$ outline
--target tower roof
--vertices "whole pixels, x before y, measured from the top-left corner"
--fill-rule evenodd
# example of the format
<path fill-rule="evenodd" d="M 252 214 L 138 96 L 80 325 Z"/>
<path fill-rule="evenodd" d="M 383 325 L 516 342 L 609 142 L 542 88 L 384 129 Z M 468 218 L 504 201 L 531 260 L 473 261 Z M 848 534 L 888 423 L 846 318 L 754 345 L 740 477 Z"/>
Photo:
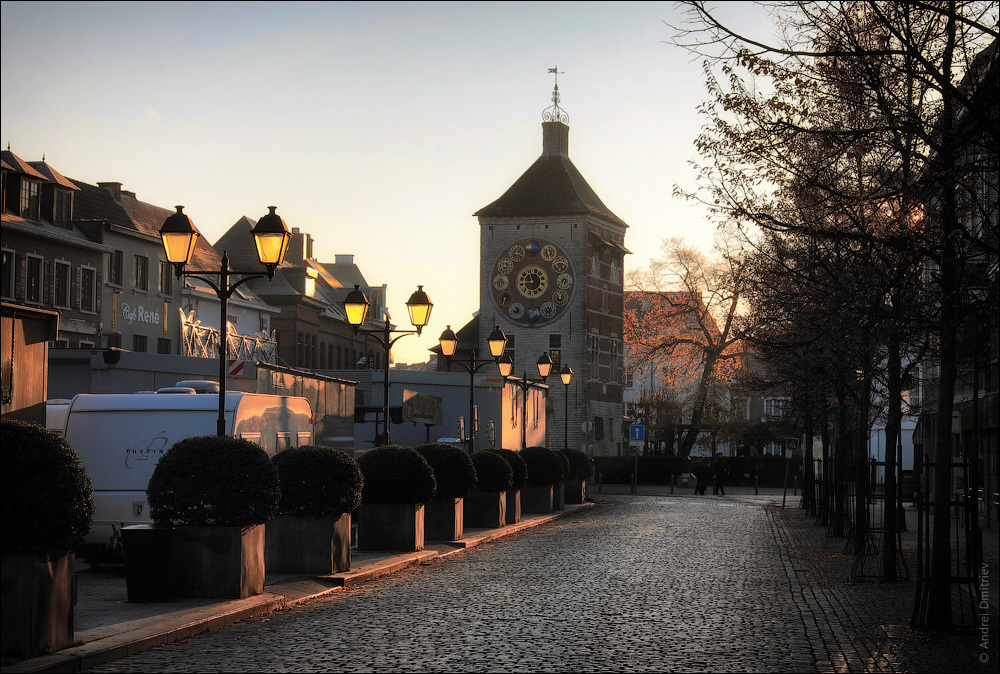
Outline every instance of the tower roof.
<path fill-rule="evenodd" d="M 623 227 L 628 226 L 605 205 L 565 154 L 552 153 L 542 155 L 500 198 L 474 214 L 480 217 L 544 216 L 575 215 L 592 215 Z"/>
<path fill-rule="evenodd" d="M 600 199 L 568 157 L 568 117 L 559 106 L 558 84 L 556 84 L 552 97 L 553 105 L 543 112 L 543 153 L 535 162 L 500 198 L 475 213 L 479 217 L 556 216 L 565 215 L 591 215 L 625 228 L 627 224 L 615 215 Z M 558 74 L 555 69 L 549 69 L 550 73 Z"/>

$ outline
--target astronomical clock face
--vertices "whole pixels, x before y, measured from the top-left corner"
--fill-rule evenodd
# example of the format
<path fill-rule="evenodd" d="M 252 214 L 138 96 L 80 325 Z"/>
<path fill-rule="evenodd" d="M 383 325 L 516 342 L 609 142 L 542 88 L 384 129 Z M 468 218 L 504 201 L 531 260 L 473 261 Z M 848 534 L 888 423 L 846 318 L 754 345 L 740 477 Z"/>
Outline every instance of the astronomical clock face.
<path fill-rule="evenodd" d="M 525 239 L 514 242 L 502 251 L 494 261 L 491 273 L 491 295 L 496 306 L 511 320 L 527 326 L 540 325 L 559 316 L 570 301 L 576 281 L 574 271 L 565 251 L 555 244 L 537 239 Z"/>

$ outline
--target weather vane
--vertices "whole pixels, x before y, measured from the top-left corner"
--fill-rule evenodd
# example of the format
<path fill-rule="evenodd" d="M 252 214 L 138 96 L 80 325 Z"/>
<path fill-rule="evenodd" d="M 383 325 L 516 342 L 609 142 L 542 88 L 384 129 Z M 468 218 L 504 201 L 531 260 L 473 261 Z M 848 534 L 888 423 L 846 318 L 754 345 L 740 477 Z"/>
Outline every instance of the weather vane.
<path fill-rule="evenodd" d="M 554 74 L 555 80 L 552 96 L 552 105 L 543 111 L 543 121 L 546 122 L 558 121 L 567 124 L 568 122 L 568 116 L 565 111 L 560 108 L 559 104 L 560 98 L 558 88 L 558 74 L 565 74 L 558 70 L 558 66 L 548 69 L 548 72 Z"/>

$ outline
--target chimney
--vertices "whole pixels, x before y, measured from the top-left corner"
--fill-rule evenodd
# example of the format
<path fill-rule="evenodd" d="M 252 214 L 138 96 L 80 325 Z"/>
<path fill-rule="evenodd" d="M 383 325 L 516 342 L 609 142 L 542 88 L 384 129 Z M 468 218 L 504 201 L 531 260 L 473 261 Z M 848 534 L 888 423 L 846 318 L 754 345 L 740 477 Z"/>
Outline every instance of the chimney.
<path fill-rule="evenodd" d="M 543 122 L 543 155 L 558 154 L 568 156 L 568 135 L 569 127 L 562 122 L 558 121 L 552 122 Z"/>
<path fill-rule="evenodd" d="M 312 241 L 311 236 L 307 233 L 302 233 L 299 227 L 293 227 L 291 231 L 292 235 L 286 252 L 285 261 L 295 264 L 301 264 L 308 259 L 312 259 Z"/>
<path fill-rule="evenodd" d="M 354 263 L 353 259 L 354 255 L 352 254 L 335 254 L 335 265 L 353 265 Z"/>
<path fill-rule="evenodd" d="M 122 187 L 122 182 L 99 182 L 98 186 L 110 192 L 116 202 L 121 203 Z"/>

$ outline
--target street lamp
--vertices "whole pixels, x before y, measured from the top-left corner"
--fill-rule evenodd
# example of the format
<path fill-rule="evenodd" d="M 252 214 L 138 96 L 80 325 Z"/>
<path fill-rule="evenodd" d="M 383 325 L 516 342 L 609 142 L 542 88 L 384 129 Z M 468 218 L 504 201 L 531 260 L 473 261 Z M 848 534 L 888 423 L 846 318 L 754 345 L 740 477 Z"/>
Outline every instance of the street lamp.
<path fill-rule="evenodd" d="M 500 360 L 504 353 L 507 340 L 506 336 L 497 325 L 487 339 L 493 360 L 476 360 L 476 350 L 470 351 L 470 359 L 468 365 L 459 361 L 455 362 L 470 374 L 469 390 L 470 394 L 469 413 L 466 435 L 470 455 L 474 450 L 473 426 L 474 422 L 474 377 L 477 371 L 489 363 L 497 363 L 499 368 Z M 446 358 L 448 365 L 452 363 L 451 359 L 457 349 L 458 339 L 449 324 L 439 338 L 439 342 L 442 353 Z"/>
<path fill-rule="evenodd" d="M 564 365 L 560 372 L 560 377 L 564 386 L 564 449 L 568 449 L 568 387 L 572 379 L 573 371 L 569 365 Z"/>
<path fill-rule="evenodd" d="M 550 375 L 553 363 L 547 351 L 537 360 L 536 365 L 540 379 L 529 379 L 525 371 L 520 379 L 510 376 L 513 366 L 513 361 L 506 355 L 497 362 L 505 383 L 510 380 L 522 390 L 522 413 L 521 418 L 522 434 L 521 450 L 526 448 L 526 401 L 528 391 L 536 384 L 545 382 L 546 378 Z"/>
<path fill-rule="evenodd" d="M 422 330 L 428 323 L 433 304 L 420 285 L 412 294 L 406 303 L 411 323 L 417 329 L 413 330 L 392 330 L 388 310 L 383 317 L 384 325 L 382 329 L 361 329 L 371 303 L 356 284 L 343 303 L 348 321 L 354 328 L 355 334 L 361 333 L 374 335 L 384 349 L 384 404 L 383 408 L 384 442 L 387 446 L 390 442 L 389 401 L 390 378 L 389 373 L 389 362 L 392 345 L 404 336 L 411 334 L 421 334 Z M 398 337 L 392 338 L 391 333 L 397 333 Z"/>
<path fill-rule="evenodd" d="M 227 252 L 223 253 L 221 270 L 184 271 L 184 267 L 190 262 L 200 234 L 183 210 L 183 206 L 176 206 L 177 212 L 167 218 L 159 232 L 167 260 L 174 265 L 176 277 L 189 276 L 200 279 L 212 287 L 220 301 L 221 308 L 219 358 L 219 416 L 217 422 L 217 435 L 222 436 L 226 434 L 225 404 L 228 351 L 228 300 L 239 286 L 252 279 L 266 277 L 272 280 L 276 267 L 281 264 L 291 235 L 282 218 L 276 214 L 276 206 L 269 207 L 269 213 L 259 219 L 252 231 L 259 260 L 266 268 L 266 274 L 258 271 L 242 271 L 230 270 Z M 241 279 L 230 285 L 230 274 L 242 275 Z M 208 276 L 218 276 L 218 283 L 213 282 Z"/>

